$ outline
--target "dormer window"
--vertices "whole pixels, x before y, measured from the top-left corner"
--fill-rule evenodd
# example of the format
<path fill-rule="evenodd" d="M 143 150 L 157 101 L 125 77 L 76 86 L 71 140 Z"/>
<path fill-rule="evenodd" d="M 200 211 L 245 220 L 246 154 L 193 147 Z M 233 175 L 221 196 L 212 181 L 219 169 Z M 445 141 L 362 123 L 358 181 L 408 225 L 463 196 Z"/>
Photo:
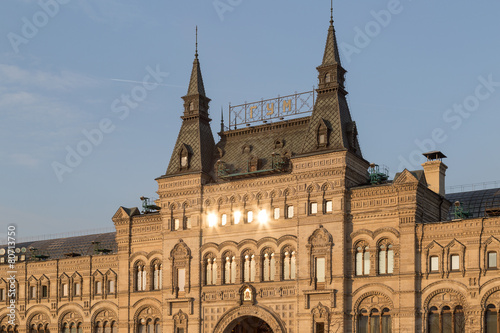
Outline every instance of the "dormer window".
<path fill-rule="evenodd" d="M 189 153 L 188 149 L 186 145 L 183 145 L 183 146 L 180 153 L 180 168 L 181 170 L 185 170 L 189 168 Z"/>
<path fill-rule="evenodd" d="M 317 142 L 318 148 L 327 147 L 328 145 L 328 129 L 325 122 L 323 120 L 318 127 L 317 134 Z"/>

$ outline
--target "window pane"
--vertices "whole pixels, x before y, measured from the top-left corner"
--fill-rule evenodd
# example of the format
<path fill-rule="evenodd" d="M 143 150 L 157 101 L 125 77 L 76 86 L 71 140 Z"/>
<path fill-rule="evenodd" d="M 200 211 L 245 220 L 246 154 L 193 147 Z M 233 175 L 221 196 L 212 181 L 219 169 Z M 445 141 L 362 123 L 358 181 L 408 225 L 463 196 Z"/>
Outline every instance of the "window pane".
<path fill-rule="evenodd" d="M 294 214 L 294 207 L 292 206 L 288 206 L 287 211 L 287 218 L 293 218 Z"/>
<path fill-rule="evenodd" d="M 256 264 L 254 256 L 252 254 L 250 268 L 251 269 L 250 274 L 250 282 L 254 282 L 255 281 L 256 269 Z"/>
<path fill-rule="evenodd" d="M 310 214 L 317 214 L 317 207 L 318 207 L 317 203 L 311 203 L 310 206 Z"/>
<path fill-rule="evenodd" d="M 382 333 L 391 333 L 392 331 L 392 326 L 391 317 L 389 316 L 383 316 L 382 319 Z"/>
<path fill-rule="evenodd" d="M 80 283 L 76 283 L 75 286 L 75 295 L 79 296 L 80 294 Z"/>
<path fill-rule="evenodd" d="M 269 281 L 269 275 L 270 261 L 268 255 L 265 255 L 265 257 L 263 265 L 263 269 L 264 281 Z"/>
<path fill-rule="evenodd" d="M 68 296 L 68 286 L 67 284 L 63 284 L 62 287 L 63 287 L 62 290 L 63 288 L 62 294 L 63 292 L 63 296 Z"/>
<path fill-rule="evenodd" d="M 326 201 L 325 205 L 325 209 L 326 213 L 331 213 L 333 210 L 333 206 L 332 201 Z"/>
<path fill-rule="evenodd" d="M 186 229 L 191 229 L 192 225 L 191 223 L 191 219 L 188 217 L 186 217 Z"/>
<path fill-rule="evenodd" d="M 454 333 L 465 333 L 465 317 L 463 312 L 461 310 L 460 312 L 456 312 L 454 318 L 455 316 L 455 321 L 454 326 L 455 324 L 455 329 Z"/>
<path fill-rule="evenodd" d="M 226 258 L 225 267 L 225 283 L 227 284 L 231 283 L 231 263 L 230 258 Z"/>
<path fill-rule="evenodd" d="M 372 314 L 371 318 L 370 316 L 370 333 L 379 333 L 380 331 L 380 319 L 379 315 L 375 315 Z"/>
<path fill-rule="evenodd" d="M 359 317 L 358 322 L 358 332 L 361 333 L 368 333 L 368 317 L 366 316 L 361 316 L 363 317 Z"/>
<path fill-rule="evenodd" d="M 428 332 L 431 333 L 440 333 L 439 316 L 439 314 L 435 313 L 431 313 L 433 314 L 429 314 L 428 325 L 429 329 Z"/>
<path fill-rule="evenodd" d="M 325 258 L 316 258 L 316 274 L 317 282 L 320 283 L 324 283 L 325 281 Z"/>
<path fill-rule="evenodd" d="M 431 271 L 438 271 L 439 269 L 439 258 L 436 256 L 434 256 L 429 259 L 431 259 L 430 262 L 431 268 L 430 266 Z"/>
<path fill-rule="evenodd" d="M 290 279 L 290 259 L 289 254 L 285 254 L 284 261 L 284 267 L 283 278 L 286 280 Z"/>
<path fill-rule="evenodd" d="M 236 264 L 235 257 L 233 257 L 231 263 L 231 283 L 235 283 L 236 277 Z"/>
<path fill-rule="evenodd" d="M 185 269 L 183 268 L 179 269 L 178 270 L 178 287 L 181 292 L 185 290 Z"/>
<path fill-rule="evenodd" d="M 271 255 L 270 270 L 270 280 L 273 281 L 275 280 L 276 262 L 274 256 L 274 254 Z"/>
<path fill-rule="evenodd" d="M 315 333 L 323 333 L 325 332 L 324 327 L 324 323 L 316 323 L 316 328 Z"/>
<path fill-rule="evenodd" d="M 497 253 L 495 252 L 491 252 L 489 253 L 488 254 L 488 268 L 496 268 L 497 266 Z"/>
<path fill-rule="evenodd" d="M 280 209 L 278 208 L 274 208 L 274 219 L 279 219 L 280 217 Z"/>
<path fill-rule="evenodd" d="M 443 328 L 442 333 L 452 333 L 452 314 L 450 313 L 443 313 L 442 316 L 442 322 Z"/>
<path fill-rule="evenodd" d="M 495 312 L 490 312 L 489 310 L 486 314 L 486 333 L 497 333 L 498 328 L 497 327 L 498 322 L 497 319 L 497 315 L 499 315 Z"/>
<path fill-rule="evenodd" d="M 459 270 L 460 266 L 459 265 L 459 255 L 452 255 L 451 258 L 451 269 L 454 270 Z"/>
<path fill-rule="evenodd" d="M 180 226 L 180 221 L 179 219 L 175 219 L 174 222 L 174 228 L 175 230 L 179 230 Z"/>
<path fill-rule="evenodd" d="M 253 222 L 253 213 L 252 211 L 248 211 L 247 214 L 247 223 L 249 223 Z"/>
<path fill-rule="evenodd" d="M 214 284 L 214 286 L 217 282 L 217 264 L 215 258 L 214 261 L 212 265 L 212 284 Z"/>
<path fill-rule="evenodd" d="M 295 279 L 296 277 L 296 261 L 295 252 L 292 252 L 292 255 L 290 263 L 290 277 L 291 279 Z"/>
<path fill-rule="evenodd" d="M 356 255 L 356 275 L 360 276 L 361 275 L 363 274 L 363 254 L 362 252 L 358 252 Z"/>
<path fill-rule="evenodd" d="M 227 215 L 225 214 L 223 214 L 221 218 L 221 223 L 224 227 L 227 223 Z"/>
<path fill-rule="evenodd" d="M 388 250 L 387 255 L 387 272 L 388 274 L 392 274 L 394 270 L 394 251 L 392 250 Z"/>
<path fill-rule="evenodd" d="M 384 249 L 383 251 L 379 251 L 379 274 L 386 274 L 386 252 Z"/>
<path fill-rule="evenodd" d="M 365 252 L 364 255 L 364 275 L 369 275 L 370 271 L 370 254 L 369 252 Z"/>

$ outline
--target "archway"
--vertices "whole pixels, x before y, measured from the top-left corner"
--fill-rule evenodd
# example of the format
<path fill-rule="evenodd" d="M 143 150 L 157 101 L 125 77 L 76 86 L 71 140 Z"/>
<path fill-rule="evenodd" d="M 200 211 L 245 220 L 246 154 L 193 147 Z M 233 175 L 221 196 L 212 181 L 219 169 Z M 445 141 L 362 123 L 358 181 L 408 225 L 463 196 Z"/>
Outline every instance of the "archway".
<path fill-rule="evenodd" d="M 270 326 L 263 319 L 253 316 L 244 316 L 236 319 L 228 325 L 224 331 L 224 333 L 274 333 Z"/>

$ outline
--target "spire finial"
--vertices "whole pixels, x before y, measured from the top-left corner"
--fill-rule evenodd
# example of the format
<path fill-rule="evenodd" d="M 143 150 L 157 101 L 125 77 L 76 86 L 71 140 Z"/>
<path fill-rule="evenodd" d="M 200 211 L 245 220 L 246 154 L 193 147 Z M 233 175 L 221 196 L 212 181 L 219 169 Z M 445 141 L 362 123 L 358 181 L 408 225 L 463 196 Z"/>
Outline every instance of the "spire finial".
<path fill-rule="evenodd" d="M 330 22 L 332 26 L 333 24 L 333 0 L 331 0 L 331 18 Z"/>
<path fill-rule="evenodd" d="M 196 42 L 195 53 L 195 57 L 198 58 L 198 28 L 196 25 Z"/>
<path fill-rule="evenodd" d="M 224 132 L 224 121 L 223 112 L 223 108 L 221 105 L 221 132 Z"/>

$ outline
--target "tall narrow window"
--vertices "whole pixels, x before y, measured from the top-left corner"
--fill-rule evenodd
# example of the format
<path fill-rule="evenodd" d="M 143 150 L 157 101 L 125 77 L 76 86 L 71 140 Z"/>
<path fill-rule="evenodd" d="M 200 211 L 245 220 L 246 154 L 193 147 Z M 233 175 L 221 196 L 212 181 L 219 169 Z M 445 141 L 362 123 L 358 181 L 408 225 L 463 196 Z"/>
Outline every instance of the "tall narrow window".
<path fill-rule="evenodd" d="M 450 260 L 450 265 L 451 265 L 450 269 L 453 271 L 458 271 L 460 268 L 459 257 L 460 259 L 459 255 L 451 255 Z"/>
<path fill-rule="evenodd" d="M 68 295 L 68 284 L 64 283 L 63 285 L 62 283 L 62 295 L 63 297 L 67 297 Z"/>
<path fill-rule="evenodd" d="M 95 293 L 98 294 L 102 294 L 102 282 L 100 281 L 96 281 L 95 286 Z"/>
<path fill-rule="evenodd" d="M 485 315 L 485 319 L 486 333 L 498 333 L 499 326 L 498 321 L 498 312 L 495 306 L 491 304 L 487 306 L 487 309 Z"/>
<path fill-rule="evenodd" d="M 254 282 L 255 280 L 255 256 L 249 252 L 247 252 L 244 256 L 244 282 Z"/>
<path fill-rule="evenodd" d="M 312 216 L 313 215 L 317 214 L 318 210 L 318 204 L 315 202 L 311 202 L 309 208 L 310 208 L 309 212 Z"/>
<path fill-rule="evenodd" d="M 179 230 L 180 228 L 180 219 L 174 219 L 174 230 Z"/>
<path fill-rule="evenodd" d="M 146 289 L 146 281 L 147 283 L 146 276 L 147 270 L 144 264 L 139 262 L 135 266 L 134 271 L 135 269 L 135 290 L 138 291 L 145 291 Z"/>
<path fill-rule="evenodd" d="M 221 219 L 221 224 L 222 226 L 226 226 L 227 224 L 227 214 L 222 214 Z"/>
<path fill-rule="evenodd" d="M 325 333 L 325 324 L 323 323 L 316 323 L 315 328 L 315 332 L 313 333 Z"/>
<path fill-rule="evenodd" d="M 371 265 L 370 260 L 369 246 L 365 244 L 367 243 L 362 242 L 356 247 L 355 262 L 355 272 L 357 276 L 368 275 L 370 274 L 370 269 Z"/>
<path fill-rule="evenodd" d="M 108 280 L 108 293 L 110 294 L 114 294 L 115 292 L 115 281 L 113 280 Z"/>
<path fill-rule="evenodd" d="M 326 273 L 325 266 L 325 258 L 316 258 L 316 268 L 315 266 L 316 272 L 316 281 L 319 283 L 323 283 L 327 280 L 325 278 L 326 276 L 325 271 Z"/>
<path fill-rule="evenodd" d="M 497 253 L 495 252 L 489 252 L 488 255 L 488 268 L 490 269 L 499 267 L 497 265 Z"/>
<path fill-rule="evenodd" d="M 206 285 L 215 285 L 217 282 L 217 264 L 216 259 L 213 255 L 209 255 L 206 262 Z"/>
<path fill-rule="evenodd" d="M 288 218 L 289 219 L 294 217 L 294 206 L 292 205 L 288 205 L 287 208 L 287 214 L 286 218 Z"/>
<path fill-rule="evenodd" d="M 262 273 L 263 271 L 263 280 L 266 281 L 274 281 L 275 279 L 276 264 L 274 252 L 270 250 L 266 250 L 263 256 L 262 267 L 263 265 Z"/>
<path fill-rule="evenodd" d="M 326 202 L 325 200 L 325 213 L 332 213 L 333 211 L 333 202 L 331 200 L 327 200 Z"/>
<path fill-rule="evenodd" d="M 178 287 L 179 292 L 184 292 L 185 290 L 185 282 L 186 284 L 185 278 L 185 274 L 186 272 L 184 268 L 180 268 L 179 270 L 178 268 Z"/>
<path fill-rule="evenodd" d="M 155 260 L 152 265 L 153 283 L 153 289 L 156 290 L 160 290 L 162 287 L 162 265 L 160 261 L 159 260 Z"/>
<path fill-rule="evenodd" d="M 30 297 L 33 299 L 37 298 L 36 297 L 36 286 L 31 286 L 30 289 Z"/>
<path fill-rule="evenodd" d="M 76 296 L 80 296 L 81 294 L 81 284 L 78 282 L 74 284 L 74 295 Z"/>
<path fill-rule="evenodd" d="M 436 307 L 432 307 L 430 310 L 428 317 L 428 333 L 441 333 L 440 330 L 440 318 L 439 313 Z"/>
<path fill-rule="evenodd" d="M 252 223 L 253 221 L 253 213 L 252 211 L 248 211 L 247 214 L 247 223 Z"/>
<path fill-rule="evenodd" d="M 439 270 L 439 257 L 437 256 L 431 256 L 430 259 L 430 271 L 433 272 L 438 272 Z"/>
<path fill-rule="evenodd" d="M 42 298 L 47 298 L 48 296 L 48 287 L 47 285 L 43 285 L 42 288 Z"/>
<path fill-rule="evenodd" d="M 378 254 L 379 258 L 379 262 L 378 266 L 379 270 L 379 274 L 383 275 L 384 274 L 392 274 L 394 269 L 394 253 L 392 244 L 388 243 L 385 239 L 380 245 Z"/>
<path fill-rule="evenodd" d="M 224 283 L 227 284 L 234 284 L 236 281 L 236 259 L 234 255 L 230 253 L 229 253 L 225 255 L 224 264 Z"/>
<path fill-rule="evenodd" d="M 444 306 L 442 312 L 441 316 L 442 324 L 442 333 L 452 333 L 453 328 L 452 325 L 453 325 L 452 320 L 452 315 L 450 307 L 446 306 Z"/>
<path fill-rule="evenodd" d="M 6 299 L 6 293 L 5 289 L 1 288 L 3 289 L 0 289 L 0 301 L 5 301 Z"/>
<path fill-rule="evenodd" d="M 276 220 L 280 218 L 280 208 L 276 207 L 275 209 L 274 207 L 274 219 Z"/>

